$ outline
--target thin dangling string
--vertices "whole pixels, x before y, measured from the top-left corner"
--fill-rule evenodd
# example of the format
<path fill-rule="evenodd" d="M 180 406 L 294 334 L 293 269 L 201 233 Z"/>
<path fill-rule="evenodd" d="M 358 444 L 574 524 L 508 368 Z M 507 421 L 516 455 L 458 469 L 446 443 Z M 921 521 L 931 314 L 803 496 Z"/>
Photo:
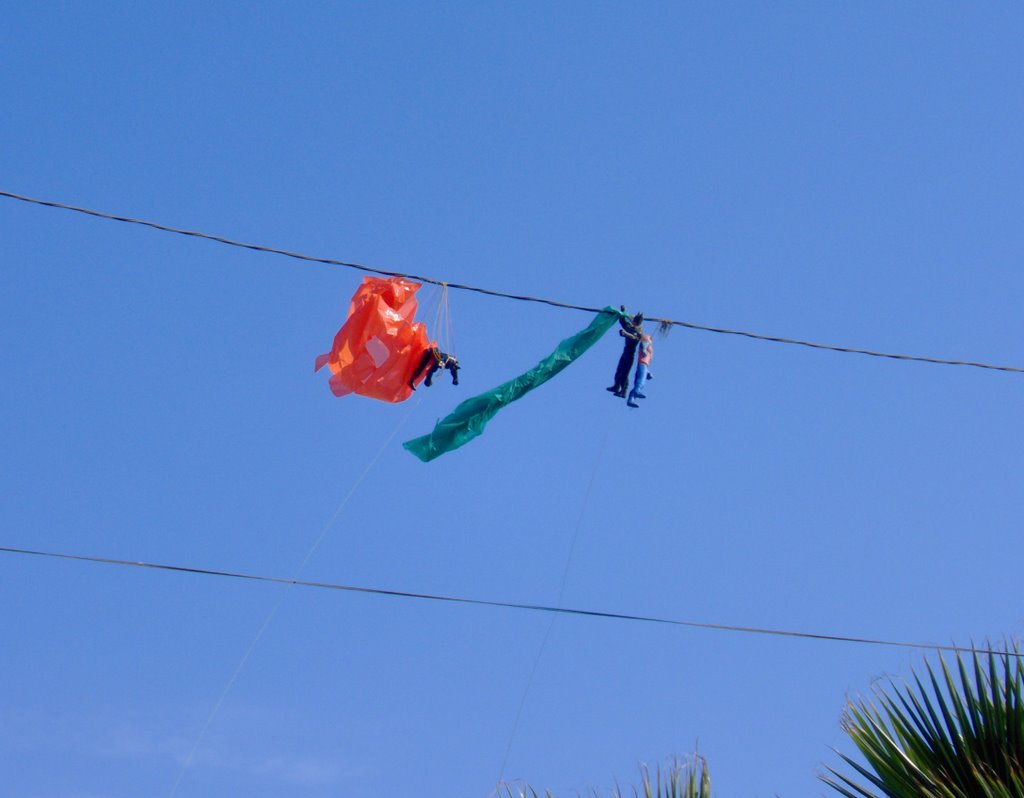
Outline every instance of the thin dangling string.
<path fill-rule="evenodd" d="M 288 584 L 282 591 L 231 674 L 203 724 L 187 756 L 180 766 L 175 780 L 167 797 L 174 798 L 185 774 L 189 768 L 208 730 L 237 679 L 286 599 L 293 584 Z M 405 424 L 418 407 L 422 396 L 407 411 L 356 480 L 310 546 L 294 574 L 293 580 L 297 580 L 357 490 Z"/>
<path fill-rule="evenodd" d="M 554 615 L 548 625 L 536 654 L 521 698 L 516 713 L 503 755 L 497 783 L 488 797 L 499 795 L 503 786 L 507 789 L 508 785 L 504 778 L 507 764 L 525 705 L 543 655 L 558 616 Z M 556 607 L 561 607 L 571 565 L 585 512 L 608 441 L 611 428 L 609 423 L 597 453 L 589 480 L 585 490 L 579 514 L 571 539 L 559 588 Z"/>

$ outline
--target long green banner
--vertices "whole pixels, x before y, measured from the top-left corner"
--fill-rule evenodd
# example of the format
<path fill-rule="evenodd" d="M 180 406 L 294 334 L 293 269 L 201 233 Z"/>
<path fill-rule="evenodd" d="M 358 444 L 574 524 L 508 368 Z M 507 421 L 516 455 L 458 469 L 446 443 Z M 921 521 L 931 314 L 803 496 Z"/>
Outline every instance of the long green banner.
<path fill-rule="evenodd" d="M 427 462 L 460 447 L 482 433 L 486 425 L 500 410 L 551 379 L 577 359 L 603 336 L 625 313 L 607 306 L 585 329 L 562 341 L 554 351 L 530 370 L 487 392 L 470 398 L 459 404 L 452 413 L 438 422 L 431 433 L 405 442 L 402 446 L 423 461 Z"/>

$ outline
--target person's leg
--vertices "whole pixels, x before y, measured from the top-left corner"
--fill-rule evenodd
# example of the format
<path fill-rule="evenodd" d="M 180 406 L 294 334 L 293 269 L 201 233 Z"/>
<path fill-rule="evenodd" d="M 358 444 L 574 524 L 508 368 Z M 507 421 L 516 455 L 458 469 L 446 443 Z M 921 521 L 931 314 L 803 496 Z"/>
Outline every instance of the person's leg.
<path fill-rule="evenodd" d="M 431 387 L 433 377 L 439 367 L 437 359 L 431 352 L 430 354 L 430 363 L 425 377 L 424 384 L 427 387 Z"/>
<path fill-rule="evenodd" d="M 624 350 L 617 365 L 614 377 L 614 384 L 608 390 L 618 396 L 624 395 L 628 384 L 628 376 L 630 367 L 632 363 L 632 357 Z"/>
<path fill-rule="evenodd" d="M 636 370 L 632 394 L 636 398 L 646 398 L 645 394 L 643 393 L 648 374 L 648 369 L 647 365 L 643 363 L 639 363 Z"/>
<path fill-rule="evenodd" d="M 611 390 L 617 396 L 621 398 L 625 398 L 629 385 L 629 374 L 636 355 L 637 345 L 635 341 L 627 340 L 618 364 L 615 376 L 615 384 Z"/>
<path fill-rule="evenodd" d="M 409 382 L 409 387 L 415 390 L 415 382 L 428 366 L 431 360 L 435 360 L 431 350 L 427 349 L 421 358 Z"/>
<path fill-rule="evenodd" d="M 630 392 L 627 401 L 627 406 L 635 408 L 640 406 L 636 404 L 635 399 L 640 398 L 646 398 L 641 392 L 647 373 L 647 367 L 644 363 L 639 363 L 636 370 L 633 388 Z"/>

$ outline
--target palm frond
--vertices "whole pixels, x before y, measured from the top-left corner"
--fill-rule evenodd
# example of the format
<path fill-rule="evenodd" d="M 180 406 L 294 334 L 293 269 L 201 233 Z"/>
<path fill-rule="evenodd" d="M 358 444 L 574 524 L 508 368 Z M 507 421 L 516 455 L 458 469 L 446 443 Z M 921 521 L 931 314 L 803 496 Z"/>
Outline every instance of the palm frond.
<path fill-rule="evenodd" d="M 953 669 L 941 655 L 937 669 L 926 660 L 923 673 L 901 686 L 891 681 L 886 688 L 875 687 L 873 699 L 849 701 L 842 723 L 867 764 L 861 764 L 844 755 L 839 755 L 856 773 L 847 776 L 832 768 L 819 778 L 847 798 L 1024 798 L 1024 705 L 1020 699 L 1024 690 L 1024 665 L 1015 646 L 1010 653 L 974 654 L 970 663 L 958 654 Z"/>

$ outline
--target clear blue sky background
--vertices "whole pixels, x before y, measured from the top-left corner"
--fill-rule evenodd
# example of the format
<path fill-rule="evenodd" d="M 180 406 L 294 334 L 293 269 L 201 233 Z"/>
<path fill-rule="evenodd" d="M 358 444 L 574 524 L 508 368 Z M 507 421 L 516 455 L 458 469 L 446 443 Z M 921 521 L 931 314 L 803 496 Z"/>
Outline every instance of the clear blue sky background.
<path fill-rule="evenodd" d="M 0 33 L 0 188 L 369 265 L 589 305 L 624 304 L 648 314 L 868 348 L 1023 365 L 1024 12 L 1018 4 L 192 3 L 7 3 Z M 678 329 L 657 344 L 648 401 L 634 412 L 607 394 L 620 340 L 610 335 L 559 378 L 500 415 L 478 441 L 425 466 L 399 447 L 463 399 L 521 372 L 589 321 L 585 314 L 456 293 L 451 303 L 463 384 L 438 384 L 403 406 L 333 396 L 311 364 L 329 345 L 361 275 L 1 199 L 0 544 L 290 576 L 379 449 L 393 437 L 304 570 L 306 578 L 522 602 L 555 603 L 577 525 L 564 596 L 566 605 L 716 622 L 944 643 L 1020 635 L 1022 376 L 837 354 Z M 486 796 L 494 784 L 549 616 L 293 588 L 234 684 L 180 782 L 180 796 Z M 282 591 L 276 586 L 5 555 L 0 560 L 0 793 L 21 798 L 116 798 L 168 794 L 211 708 Z M 701 749 L 720 796 L 824 795 L 814 773 L 848 746 L 838 724 L 845 698 L 921 663 L 920 652 L 564 617 L 555 624 L 529 690 L 504 774 L 562 793 L 634 779 L 636 763 Z"/>

